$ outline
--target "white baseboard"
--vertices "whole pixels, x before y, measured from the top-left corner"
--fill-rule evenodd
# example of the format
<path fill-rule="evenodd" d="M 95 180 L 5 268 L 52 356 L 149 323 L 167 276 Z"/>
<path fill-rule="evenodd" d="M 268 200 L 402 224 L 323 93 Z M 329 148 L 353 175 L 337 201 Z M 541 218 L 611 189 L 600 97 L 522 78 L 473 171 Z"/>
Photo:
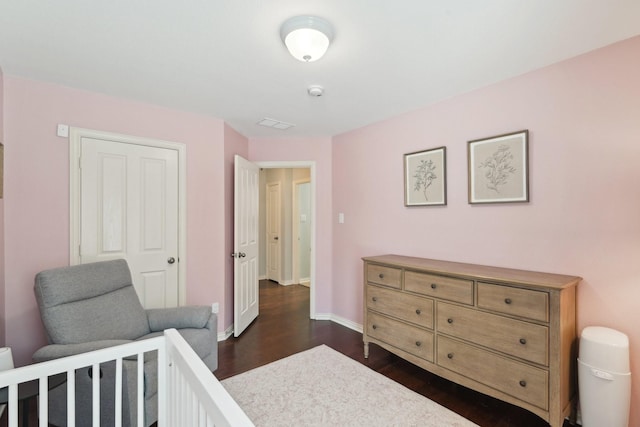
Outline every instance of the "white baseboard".
<path fill-rule="evenodd" d="M 364 332 L 363 331 L 363 327 L 362 325 L 337 315 L 330 313 L 326 313 L 322 314 L 316 314 L 315 320 L 329 320 L 339 324 L 360 333 Z"/>
<path fill-rule="evenodd" d="M 355 331 L 361 333 L 363 332 L 363 326 L 357 323 L 350 320 L 334 314 L 330 313 L 324 313 L 322 314 L 316 314 L 314 320 L 327 320 L 332 321 Z M 233 335 L 234 326 L 232 323 L 226 330 L 222 332 L 218 332 L 218 341 L 224 341 Z"/>
<path fill-rule="evenodd" d="M 222 332 L 218 332 L 218 334 L 217 338 L 218 342 L 223 341 L 224 341 L 230 337 L 233 333 L 234 329 L 234 325 L 232 323 L 226 330 Z"/>

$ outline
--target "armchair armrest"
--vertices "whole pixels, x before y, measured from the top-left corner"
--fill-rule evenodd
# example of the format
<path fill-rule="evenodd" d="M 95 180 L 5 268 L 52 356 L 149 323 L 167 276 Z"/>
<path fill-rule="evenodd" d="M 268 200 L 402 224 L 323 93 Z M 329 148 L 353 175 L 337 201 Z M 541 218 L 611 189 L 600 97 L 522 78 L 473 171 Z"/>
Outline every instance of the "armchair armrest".
<path fill-rule="evenodd" d="M 206 327 L 212 314 L 211 307 L 207 306 L 182 306 L 184 307 L 153 309 L 146 310 L 150 328 L 152 332 L 165 331 L 163 330 L 173 328 L 178 329 L 193 328 L 200 329 Z"/>
<path fill-rule="evenodd" d="M 103 340 L 99 341 L 95 341 L 75 344 L 52 344 L 41 348 L 36 351 L 33 356 L 33 361 L 37 363 L 60 358 L 88 352 L 105 348 L 132 342 L 131 340 Z"/>

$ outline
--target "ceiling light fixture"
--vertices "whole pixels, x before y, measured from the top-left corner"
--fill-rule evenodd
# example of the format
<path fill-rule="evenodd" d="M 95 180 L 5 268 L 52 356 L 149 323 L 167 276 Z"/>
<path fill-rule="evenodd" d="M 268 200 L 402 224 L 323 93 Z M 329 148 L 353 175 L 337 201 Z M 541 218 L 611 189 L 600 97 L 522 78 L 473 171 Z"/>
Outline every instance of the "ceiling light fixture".
<path fill-rule="evenodd" d="M 334 31 L 332 25 L 327 21 L 321 18 L 312 16 L 296 16 L 285 21 L 281 26 L 280 33 L 282 40 L 293 57 L 303 62 L 312 62 L 318 60 L 325 54 L 334 35 Z"/>
<path fill-rule="evenodd" d="M 317 85 L 313 85 L 308 87 L 308 94 L 313 97 L 319 97 L 323 95 L 324 93 L 324 88 L 321 86 Z"/>

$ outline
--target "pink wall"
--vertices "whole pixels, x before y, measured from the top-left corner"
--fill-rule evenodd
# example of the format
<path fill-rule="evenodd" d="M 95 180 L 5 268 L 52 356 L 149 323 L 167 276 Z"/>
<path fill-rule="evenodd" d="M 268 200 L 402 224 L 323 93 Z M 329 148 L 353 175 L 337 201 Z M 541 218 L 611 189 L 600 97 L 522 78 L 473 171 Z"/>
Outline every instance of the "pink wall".
<path fill-rule="evenodd" d="M 236 154 L 248 159 L 248 140 L 232 128 L 225 123 L 224 132 L 224 152 L 225 186 L 224 209 L 225 217 L 224 221 L 225 239 L 225 253 L 226 255 L 224 285 L 225 292 L 224 301 L 221 301 L 221 309 L 219 320 L 223 325 L 221 329 L 225 330 L 233 324 L 234 308 L 234 260 L 228 254 L 234 252 L 234 168 L 234 157 Z"/>
<path fill-rule="evenodd" d="M 4 84 L 5 152 L 5 215 L 6 343 L 11 346 L 17 363 L 22 364 L 29 362 L 33 352 L 45 339 L 33 293 L 33 277 L 39 270 L 69 264 L 69 224 L 68 141 L 55 135 L 57 122 L 73 126 L 179 142 L 187 145 L 187 252 L 187 302 L 193 304 L 207 304 L 224 299 L 223 273 L 225 266 L 225 241 L 220 238 L 224 233 L 224 211 L 220 207 L 224 202 L 224 123 L 217 119 L 9 76 L 5 76 Z"/>
<path fill-rule="evenodd" d="M 331 304 L 332 294 L 332 214 L 331 203 L 332 195 L 331 138 L 284 138 L 249 138 L 249 160 L 254 162 L 273 161 L 314 161 L 316 166 L 316 254 L 316 280 L 315 284 L 316 306 L 316 313 L 320 315 L 333 313 Z"/>
<path fill-rule="evenodd" d="M 345 212 L 345 225 L 335 225 L 333 248 L 333 312 L 362 323 L 362 256 L 390 253 L 577 275 L 584 277 L 578 291 L 578 329 L 597 324 L 618 329 L 630 337 L 632 370 L 640 374 L 640 261 L 640 82 L 640 36 L 600 50 L 395 118 L 336 137 L 333 148 L 333 216 Z M 472 206 L 467 203 L 467 141 L 524 129 L 530 131 L 530 203 Z M 403 154 L 446 145 L 447 149 L 448 207 L 403 207 Z M 634 381 L 631 425 L 640 425 L 640 381 Z"/>

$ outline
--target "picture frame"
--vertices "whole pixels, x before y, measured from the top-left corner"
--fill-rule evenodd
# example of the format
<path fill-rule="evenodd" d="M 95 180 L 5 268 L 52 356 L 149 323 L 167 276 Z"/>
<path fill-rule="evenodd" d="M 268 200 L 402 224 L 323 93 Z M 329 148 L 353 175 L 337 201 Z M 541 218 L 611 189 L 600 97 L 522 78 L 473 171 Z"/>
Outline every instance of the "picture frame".
<path fill-rule="evenodd" d="M 468 204 L 507 203 L 529 202 L 529 193 L 528 136 L 528 130 L 521 131 L 480 139 L 468 141 Z"/>
<path fill-rule="evenodd" d="M 409 207 L 416 206 L 439 206 L 446 205 L 447 201 L 446 174 L 446 147 L 439 147 L 431 149 L 410 153 L 404 155 L 405 206 Z"/>

